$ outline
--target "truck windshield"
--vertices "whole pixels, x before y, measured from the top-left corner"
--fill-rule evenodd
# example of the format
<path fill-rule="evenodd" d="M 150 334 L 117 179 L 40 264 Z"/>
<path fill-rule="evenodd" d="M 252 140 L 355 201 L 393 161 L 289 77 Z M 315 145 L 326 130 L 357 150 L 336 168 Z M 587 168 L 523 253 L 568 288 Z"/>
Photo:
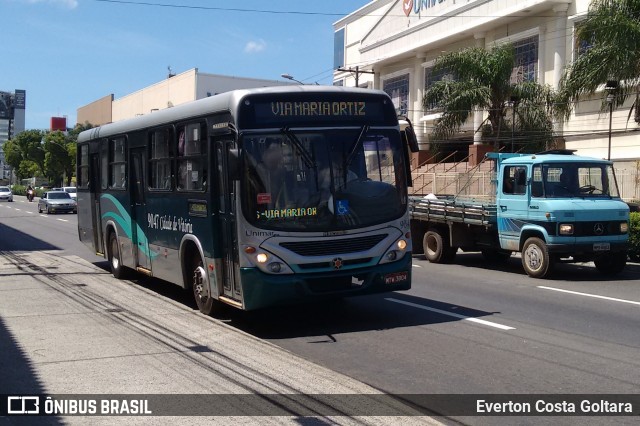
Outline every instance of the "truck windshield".
<path fill-rule="evenodd" d="M 534 167 L 532 185 L 532 195 L 536 196 L 535 186 L 544 181 L 544 196 L 548 198 L 598 197 L 619 198 L 619 193 L 612 165 L 607 164 L 587 163 L 571 163 L 555 163 L 543 164 L 540 172 L 539 166 Z"/>
<path fill-rule="evenodd" d="M 341 128 L 316 130 L 287 129 L 270 132 L 247 133 L 242 136 L 243 155 L 242 204 L 244 216 L 253 225 L 266 229 L 286 231 L 326 231 L 351 229 L 377 224 L 398 218 L 405 212 L 407 207 L 405 170 L 400 137 L 397 131 L 386 129 Z"/>

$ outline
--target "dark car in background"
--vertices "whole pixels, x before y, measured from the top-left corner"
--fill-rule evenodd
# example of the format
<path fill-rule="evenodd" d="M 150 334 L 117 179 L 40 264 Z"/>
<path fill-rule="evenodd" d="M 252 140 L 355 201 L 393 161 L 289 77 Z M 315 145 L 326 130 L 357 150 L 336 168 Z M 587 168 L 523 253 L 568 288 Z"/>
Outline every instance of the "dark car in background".
<path fill-rule="evenodd" d="M 48 213 L 68 212 L 77 213 L 77 204 L 75 200 L 71 198 L 70 194 L 64 191 L 48 191 L 42 195 L 38 202 L 38 213 L 45 211 Z"/>

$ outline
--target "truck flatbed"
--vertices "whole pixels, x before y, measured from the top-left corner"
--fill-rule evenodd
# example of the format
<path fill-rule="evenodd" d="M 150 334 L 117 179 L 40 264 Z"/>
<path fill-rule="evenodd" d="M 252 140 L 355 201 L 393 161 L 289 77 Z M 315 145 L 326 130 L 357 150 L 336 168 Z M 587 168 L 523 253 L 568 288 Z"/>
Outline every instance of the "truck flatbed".
<path fill-rule="evenodd" d="M 410 214 L 412 219 L 441 222 L 457 222 L 491 227 L 496 225 L 497 219 L 497 206 L 493 203 L 485 203 L 473 200 L 449 199 L 431 199 L 423 197 L 410 197 Z"/>

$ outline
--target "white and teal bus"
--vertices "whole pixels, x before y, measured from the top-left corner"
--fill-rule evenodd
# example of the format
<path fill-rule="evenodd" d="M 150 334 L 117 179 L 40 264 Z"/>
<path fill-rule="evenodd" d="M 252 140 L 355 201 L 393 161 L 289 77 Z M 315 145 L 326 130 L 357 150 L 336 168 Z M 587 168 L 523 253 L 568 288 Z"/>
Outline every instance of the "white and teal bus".
<path fill-rule="evenodd" d="M 411 249 L 407 188 L 410 184 L 410 156 L 416 145 L 413 129 L 401 132 L 392 100 L 382 91 L 316 86 L 292 86 L 233 91 L 153 113 L 87 130 L 79 135 L 77 155 L 79 239 L 109 261 L 114 276 L 121 278 L 133 271 L 166 280 L 192 291 L 200 311 L 208 315 L 224 303 L 247 311 L 272 305 L 409 289 L 411 284 Z"/>

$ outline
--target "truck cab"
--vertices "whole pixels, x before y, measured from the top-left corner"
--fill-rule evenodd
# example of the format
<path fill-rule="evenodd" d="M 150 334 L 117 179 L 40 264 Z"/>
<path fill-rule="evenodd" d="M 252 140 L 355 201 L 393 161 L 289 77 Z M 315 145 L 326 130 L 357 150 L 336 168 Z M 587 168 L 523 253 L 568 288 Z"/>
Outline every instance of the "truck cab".
<path fill-rule="evenodd" d="M 523 267 L 531 277 L 545 277 L 557 261 L 593 261 L 599 271 L 606 273 L 616 273 L 621 271 L 626 263 L 629 220 L 629 207 L 620 197 L 611 161 L 579 156 L 568 150 L 554 150 L 536 154 L 509 154 L 491 153 L 486 156 L 495 160 L 497 165 L 496 194 L 497 227 L 499 243 L 502 250 L 522 252 Z"/>

